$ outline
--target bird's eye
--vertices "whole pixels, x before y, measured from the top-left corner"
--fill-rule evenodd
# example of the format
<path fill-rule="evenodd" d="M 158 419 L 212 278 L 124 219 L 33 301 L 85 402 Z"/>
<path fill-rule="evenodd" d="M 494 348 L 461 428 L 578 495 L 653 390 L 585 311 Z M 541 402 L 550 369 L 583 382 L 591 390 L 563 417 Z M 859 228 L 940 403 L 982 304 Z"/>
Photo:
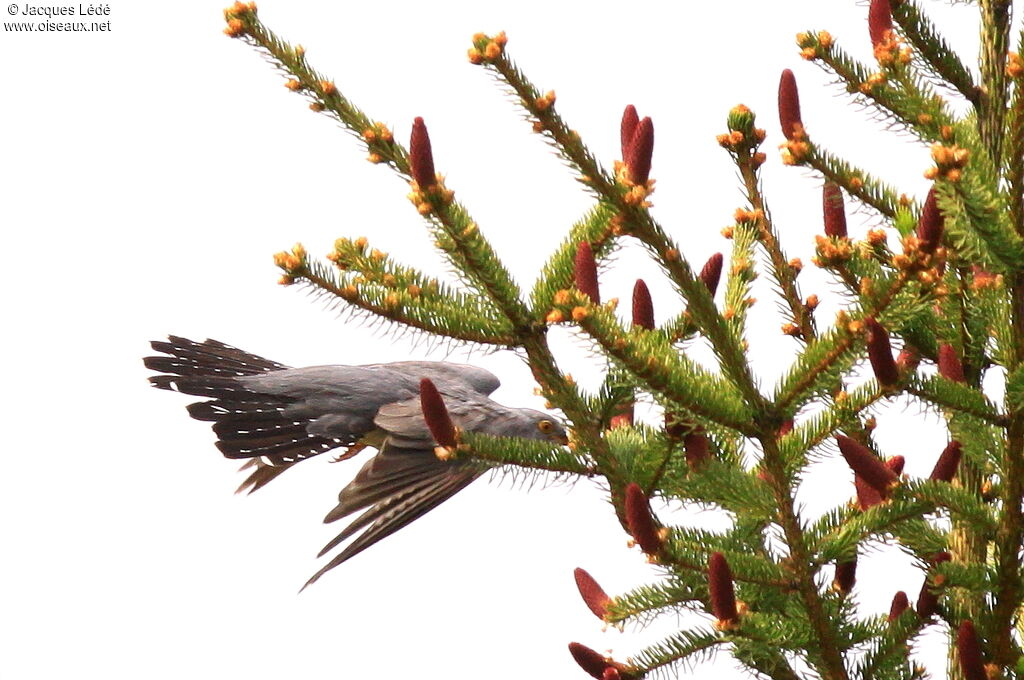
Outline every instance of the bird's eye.
<path fill-rule="evenodd" d="M 550 434 L 554 432 L 555 427 L 553 422 L 545 419 L 538 422 L 537 427 L 540 432 L 544 434 Z"/>

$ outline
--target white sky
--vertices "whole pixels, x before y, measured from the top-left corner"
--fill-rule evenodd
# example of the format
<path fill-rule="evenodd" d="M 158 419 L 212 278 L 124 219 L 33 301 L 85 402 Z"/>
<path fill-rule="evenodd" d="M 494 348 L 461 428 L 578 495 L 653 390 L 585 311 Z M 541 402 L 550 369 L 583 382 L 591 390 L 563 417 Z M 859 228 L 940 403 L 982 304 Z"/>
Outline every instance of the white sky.
<path fill-rule="evenodd" d="M 282 87 L 283 80 L 252 48 L 222 36 L 221 2 L 142 3 L 114 0 L 109 34 L 2 33 L 0 47 L 6 93 L 0 116 L 4 134 L 0 180 L 6 258 L 3 409 L 6 435 L 0 489 L 0 677 L 21 680 L 59 678 L 461 678 L 584 677 L 565 649 L 573 639 L 624 658 L 675 627 L 674 618 L 648 631 L 604 631 L 578 598 L 571 569 L 583 565 L 613 594 L 656 579 L 656 572 L 633 550 L 594 483 L 526 491 L 520 485 L 478 483 L 430 515 L 341 567 L 300 596 L 295 592 L 317 567 L 314 555 L 335 532 L 320 521 L 359 464 L 306 463 L 251 498 L 231 495 L 242 476 L 215 450 L 209 428 L 186 417 L 185 398 L 148 388 L 142 362 L 150 341 L 170 333 L 215 338 L 292 365 L 446 357 L 440 349 L 342 320 L 298 289 L 278 287 L 270 254 L 298 241 L 323 254 L 337 236 L 367 235 L 373 245 L 430 270 L 440 267 L 402 182 L 384 168 L 370 166 L 353 140 Z M 816 67 L 798 59 L 792 36 L 799 30 L 827 28 L 849 51 L 869 59 L 865 3 L 734 0 L 719 3 L 395 2 L 370 10 L 334 3 L 265 0 L 259 14 L 280 35 L 306 46 L 309 60 L 370 115 L 386 122 L 405 140 L 414 115 L 427 119 L 438 168 L 526 286 L 568 226 L 592 203 L 485 73 L 464 59 L 473 32 L 509 32 L 509 53 L 540 87 L 558 91 L 558 108 L 608 166 L 617 156 L 620 111 L 630 102 L 656 122 L 654 211 L 697 265 L 728 244 L 718 233 L 741 203 L 734 171 L 714 141 L 732 104 L 751 105 L 768 131 L 767 192 L 788 253 L 809 261 L 820 222 L 819 180 L 779 164 L 775 93 L 780 69 L 792 67 L 801 86 L 804 120 L 814 139 L 920 197 L 928 151 L 880 131 L 840 98 Z M 888 454 L 906 454 L 908 474 L 927 475 L 945 439 L 938 423 L 894 407 L 882 419 L 878 437 Z M 890 553 L 862 563 L 858 598 L 867 613 L 883 613 L 897 588 L 916 598 L 922 577 Z M 766 383 L 778 375 L 794 345 L 780 335 L 768 290 L 755 310 L 752 356 Z M 651 282 L 659 319 L 680 308 L 643 257 L 628 251 L 602 281 L 607 295 L 627 298 L 637 275 Z M 812 513 L 852 495 L 849 473 L 834 457 L 814 470 L 802 500 Z M 472 356 L 503 378 L 500 402 L 538 407 L 526 369 L 513 355 Z M 935 7 L 954 44 L 974 53 L 976 24 L 970 7 Z M 593 385 L 596 366 L 579 341 L 564 340 L 558 351 L 581 381 Z M 804 293 L 831 291 L 808 265 Z M 850 215 L 855 236 L 876 223 L 871 215 Z M 722 678 L 741 677 L 723 654 L 715 664 Z M 925 657 L 942 661 L 942 648 L 929 646 Z"/>

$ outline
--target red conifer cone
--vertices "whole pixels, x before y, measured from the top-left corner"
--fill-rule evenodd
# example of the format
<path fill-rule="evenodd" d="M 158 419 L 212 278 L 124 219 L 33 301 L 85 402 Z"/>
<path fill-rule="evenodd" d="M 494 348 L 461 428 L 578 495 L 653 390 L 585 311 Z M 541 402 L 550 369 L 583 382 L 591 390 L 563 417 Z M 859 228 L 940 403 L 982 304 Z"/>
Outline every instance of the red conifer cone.
<path fill-rule="evenodd" d="M 934 187 L 928 193 L 915 233 L 918 239 L 920 250 L 927 253 L 933 253 L 940 244 L 944 229 L 944 219 L 938 207 Z"/>
<path fill-rule="evenodd" d="M 580 643 L 573 642 L 569 644 L 569 650 L 574 659 L 581 668 L 597 680 L 603 680 L 605 670 L 610 667 L 614 667 L 606 658 L 598 652 Z"/>
<path fill-rule="evenodd" d="M 959 441 L 952 440 L 943 451 L 940 455 L 934 467 L 929 479 L 940 481 L 951 482 L 957 471 L 962 455 L 962 447 Z"/>
<path fill-rule="evenodd" d="M 599 618 L 604 620 L 607 615 L 607 607 L 611 599 L 596 581 L 588 572 L 581 568 L 577 568 L 574 572 L 575 580 L 581 596 L 588 608 Z"/>
<path fill-rule="evenodd" d="M 803 126 L 801 118 L 799 96 L 794 74 L 789 68 L 782 71 L 778 92 L 778 105 L 780 122 L 783 134 L 788 140 L 792 141 L 802 135 Z"/>
<path fill-rule="evenodd" d="M 833 582 L 834 589 L 843 594 L 847 594 L 851 592 L 856 580 L 857 557 L 856 554 L 852 560 L 841 562 L 837 562 Z"/>
<path fill-rule="evenodd" d="M 422 117 L 415 117 L 412 129 L 409 148 L 409 162 L 412 176 L 421 190 L 426 189 L 436 184 L 436 176 L 430 141 L 426 127 Z"/>
<path fill-rule="evenodd" d="M 877 47 L 886 37 L 886 33 L 892 30 L 892 14 L 889 0 L 871 0 L 868 17 L 869 34 L 873 47 Z"/>
<path fill-rule="evenodd" d="M 941 376 L 951 381 L 963 383 L 965 379 L 962 362 L 955 348 L 948 344 L 941 344 L 938 349 L 938 371 Z"/>
<path fill-rule="evenodd" d="M 859 475 L 855 475 L 855 486 L 858 503 L 861 510 L 865 510 L 882 502 L 883 499 L 881 495 Z M 898 455 L 887 460 L 885 464 L 898 476 L 901 474 L 905 464 L 905 460 L 904 456 Z"/>
<path fill-rule="evenodd" d="M 707 437 L 703 432 L 697 431 L 692 431 L 685 435 L 683 440 L 686 462 L 691 470 L 695 470 L 699 468 L 701 464 L 710 458 L 710 454 Z"/>
<path fill-rule="evenodd" d="M 576 288 L 589 297 L 594 304 L 600 304 L 600 296 L 598 280 L 597 266 L 590 243 L 582 241 L 578 246 L 575 258 L 574 276 Z"/>
<path fill-rule="evenodd" d="M 639 121 L 637 110 L 633 105 L 627 105 L 624 110 L 620 127 L 620 133 L 621 157 L 624 163 L 630 158 L 630 151 Z"/>
<path fill-rule="evenodd" d="M 958 654 L 960 667 L 966 680 L 987 680 L 981 646 L 972 620 L 965 620 L 959 625 L 956 642 L 956 647 Z"/>
<path fill-rule="evenodd" d="M 909 606 L 909 601 L 907 595 L 904 591 L 897 591 L 892 601 L 887 621 L 892 622 L 899 618 Z"/>
<path fill-rule="evenodd" d="M 918 597 L 916 610 L 919 616 L 926 619 L 937 613 L 938 609 L 938 593 L 932 591 L 927 574 Z M 947 552 L 940 552 L 932 560 L 931 567 L 951 560 L 951 555 Z M 941 587 L 941 583 L 935 582 L 935 588 Z"/>
<path fill-rule="evenodd" d="M 630 180 L 637 185 L 645 185 L 649 177 L 652 162 L 654 139 L 654 132 L 653 123 L 649 117 L 644 117 L 636 127 L 634 135 L 630 145 L 628 157 L 624 159 L 628 168 Z"/>
<path fill-rule="evenodd" d="M 634 286 L 632 297 L 632 324 L 647 330 L 653 330 L 655 326 L 654 317 L 653 305 L 650 293 L 646 284 L 642 279 L 638 279 Z"/>
<path fill-rule="evenodd" d="M 715 296 L 722 272 L 723 262 L 723 257 L 722 253 L 715 253 L 705 263 L 699 275 L 700 279 L 708 289 L 712 298 Z"/>
<path fill-rule="evenodd" d="M 878 383 L 886 387 L 890 387 L 896 384 L 898 380 L 898 370 L 892 354 L 888 331 L 872 317 L 866 317 L 864 321 L 867 331 L 867 347 L 870 363 Z"/>
<path fill-rule="evenodd" d="M 708 570 L 708 583 L 712 612 L 719 621 L 725 623 L 735 623 L 739 616 L 736 604 L 732 574 L 725 557 L 721 552 L 714 552 L 709 559 Z"/>
<path fill-rule="evenodd" d="M 431 380 L 423 377 L 420 382 L 420 401 L 424 419 L 432 436 L 437 444 L 444 447 L 455 447 L 457 444 L 455 427 L 451 419 L 442 397 Z"/>
<path fill-rule="evenodd" d="M 650 555 L 658 554 L 662 546 L 662 541 L 659 535 L 657 526 L 647 498 L 637 483 L 630 483 L 625 490 L 625 512 L 628 528 L 634 539 L 644 552 Z"/>
<path fill-rule="evenodd" d="M 853 471 L 860 476 L 884 498 L 888 497 L 890 486 L 898 480 L 898 476 L 869 449 L 858 442 L 844 435 L 837 435 L 836 439 L 841 453 Z"/>
<path fill-rule="evenodd" d="M 832 237 L 847 237 L 848 233 L 843 195 L 838 185 L 827 180 L 823 186 L 823 219 L 825 235 Z"/>

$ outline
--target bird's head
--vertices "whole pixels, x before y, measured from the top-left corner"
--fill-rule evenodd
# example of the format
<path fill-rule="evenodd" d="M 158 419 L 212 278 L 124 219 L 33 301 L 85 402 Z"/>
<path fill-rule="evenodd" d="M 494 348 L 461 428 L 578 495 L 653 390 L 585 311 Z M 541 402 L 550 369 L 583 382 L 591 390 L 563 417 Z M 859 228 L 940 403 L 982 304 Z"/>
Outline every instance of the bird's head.
<path fill-rule="evenodd" d="M 529 434 L 518 434 L 526 438 L 556 442 L 562 445 L 568 445 L 568 436 L 564 425 L 556 418 L 549 414 L 528 409 L 521 409 L 527 421 L 533 426 Z"/>

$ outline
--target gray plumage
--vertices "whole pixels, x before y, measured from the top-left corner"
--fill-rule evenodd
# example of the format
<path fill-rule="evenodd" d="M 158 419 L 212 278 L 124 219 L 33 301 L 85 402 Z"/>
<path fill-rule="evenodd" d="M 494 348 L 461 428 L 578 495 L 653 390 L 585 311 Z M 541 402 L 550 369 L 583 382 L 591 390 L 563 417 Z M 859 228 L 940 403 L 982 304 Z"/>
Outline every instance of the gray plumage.
<path fill-rule="evenodd" d="M 411 361 L 357 366 L 322 366 L 290 368 L 213 340 L 200 343 L 171 335 L 167 342 L 157 340 L 150 345 L 163 355 L 144 358 L 145 366 L 161 374 L 149 378 L 154 386 L 208 399 L 187 406 L 191 417 L 212 422 L 219 450 L 228 458 L 249 459 L 241 468 L 252 470 L 237 491 L 256 491 L 299 462 L 341 446 L 353 447 L 343 457 L 356 453 L 363 446 L 374 446 L 379 450 L 340 492 L 338 505 L 324 518 L 327 523 L 364 511 L 319 552 L 321 557 L 360 531 L 358 536 L 309 580 L 307 586 L 328 571 L 431 510 L 479 477 L 485 468 L 458 460 L 441 462 L 434 453 L 435 443 L 424 421 L 419 398 L 419 380 L 429 377 L 441 394 L 453 422 L 463 430 L 493 435 L 565 442 L 565 430 L 552 416 L 529 409 L 505 407 L 487 397 L 501 384 L 491 372 L 474 366 L 444 362 Z"/>

